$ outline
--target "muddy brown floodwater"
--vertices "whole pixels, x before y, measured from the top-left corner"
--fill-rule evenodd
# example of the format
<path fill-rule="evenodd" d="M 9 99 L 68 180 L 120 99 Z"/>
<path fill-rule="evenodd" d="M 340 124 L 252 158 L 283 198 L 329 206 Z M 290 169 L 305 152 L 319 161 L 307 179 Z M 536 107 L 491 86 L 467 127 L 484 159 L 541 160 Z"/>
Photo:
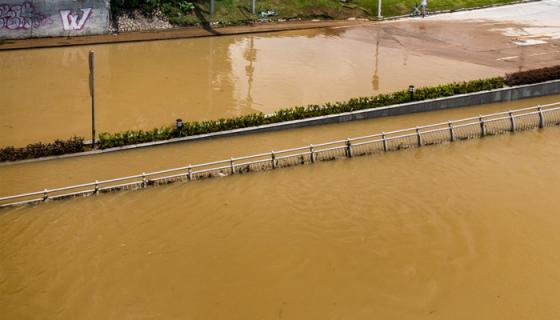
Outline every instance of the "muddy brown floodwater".
<path fill-rule="evenodd" d="M 497 112 L 560 101 L 560 95 L 509 102 L 406 115 L 295 129 L 240 136 L 174 144 L 81 157 L 17 164 L 0 164 L 0 197 L 16 194 L 90 182 L 184 166 L 188 165 L 238 157 L 320 143 L 354 137 L 430 124 Z"/>
<path fill-rule="evenodd" d="M 560 214 L 557 198 L 560 187 L 560 127 L 544 129 L 357 158 L 267 172 L 104 195 L 9 209 L 0 211 L 0 313 L 6 319 L 238 319 L 555 319 L 560 313 Z"/>
<path fill-rule="evenodd" d="M 98 133 L 104 131 L 116 132 L 131 129 L 146 129 L 173 124 L 176 118 L 187 120 L 215 119 L 255 112 L 269 113 L 284 107 L 334 101 L 404 89 L 410 84 L 422 86 L 501 75 L 508 71 L 551 64 L 560 54 L 548 54 L 547 47 L 539 46 L 544 54 L 528 55 L 523 61 L 503 60 L 498 58 L 538 49 L 524 48 L 511 44 L 511 40 L 492 29 L 492 24 L 456 22 L 394 22 L 367 26 L 291 31 L 285 32 L 192 39 L 0 52 L 0 146 L 14 145 L 22 146 L 32 142 L 46 141 L 78 135 L 89 139 L 91 131 L 87 57 L 90 49 L 96 52 L 96 120 Z"/>

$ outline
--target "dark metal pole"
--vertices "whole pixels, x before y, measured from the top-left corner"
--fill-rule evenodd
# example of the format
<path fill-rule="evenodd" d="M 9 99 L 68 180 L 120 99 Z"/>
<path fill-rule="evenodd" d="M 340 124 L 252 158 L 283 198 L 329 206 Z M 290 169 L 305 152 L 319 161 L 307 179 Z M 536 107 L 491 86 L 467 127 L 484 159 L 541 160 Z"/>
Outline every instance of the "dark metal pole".
<path fill-rule="evenodd" d="M 214 0 L 210 0 L 210 15 L 213 16 L 214 14 Z"/>
<path fill-rule="evenodd" d="M 96 145 L 95 121 L 95 83 L 94 73 L 95 69 L 94 64 L 94 52 L 90 50 L 89 55 L 89 69 L 90 73 L 89 75 L 91 102 L 91 109 L 92 131 L 92 148 L 95 149 Z"/>

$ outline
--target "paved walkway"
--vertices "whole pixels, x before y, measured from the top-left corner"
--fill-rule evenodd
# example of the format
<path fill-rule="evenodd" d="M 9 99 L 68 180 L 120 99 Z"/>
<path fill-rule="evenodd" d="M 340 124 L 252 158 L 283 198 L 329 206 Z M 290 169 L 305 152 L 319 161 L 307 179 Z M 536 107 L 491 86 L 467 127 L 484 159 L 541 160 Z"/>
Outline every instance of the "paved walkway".
<path fill-rule="evenodd" d="M 545 0 L 541 1 L 516 5 L 491 8 L 479 10 L 467 11 L 445 14 L 429 17 L 425 20 L 435 21 L 473 22 L 515 24 L 515 26 L 496 26 L 496 30 L 501 32 L 505 36 L 511 37 L 514 43 L 520 45 L 528 45 L 543 44 L 560 39 L 560 0 Z"/>

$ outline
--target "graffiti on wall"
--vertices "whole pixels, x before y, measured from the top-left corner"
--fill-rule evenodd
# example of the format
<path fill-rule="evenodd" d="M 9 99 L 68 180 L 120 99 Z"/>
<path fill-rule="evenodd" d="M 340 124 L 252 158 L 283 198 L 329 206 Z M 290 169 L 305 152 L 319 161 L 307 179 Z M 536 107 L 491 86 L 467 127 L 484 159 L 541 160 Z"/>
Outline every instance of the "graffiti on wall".
<path fill-rule="evenodd" d="M 92 8 L 81 8 L 80 12 L 76 11 L 74 12 L 70 10 L 61 10 L 59 11 L 62 22 L 63 30 L 66 31 L 81 31 L 90 17 L 92 13 Z"/>
<path fill-rule="evenodd" d="M 54 22 L 47 16 L 37 12 L 32 2 L 26 1 L 20 4 L 11 5 L 7 4 L 0 4 L 0 29 L 15 30 L 28 30 L 51 24 Z M 82 31 L 90 17 L 92 16 L 93 10 L 92 8 L 83 8 L 75 11 L 65 9 L 59 10 L 59 14 L 62 24 L 62 29 L 65 31 Z"/>
<path fill-rule="evenodd" d="M 0 29 L 17 30 L 28 30 L 32 28 L 37 28 L 44 25 L 52 23 L 52 21 L 46 16 L 35 12 L 35 9 L 32 3 L 27 1 L 20 4 L 14 5 L 0 4 Z"/>

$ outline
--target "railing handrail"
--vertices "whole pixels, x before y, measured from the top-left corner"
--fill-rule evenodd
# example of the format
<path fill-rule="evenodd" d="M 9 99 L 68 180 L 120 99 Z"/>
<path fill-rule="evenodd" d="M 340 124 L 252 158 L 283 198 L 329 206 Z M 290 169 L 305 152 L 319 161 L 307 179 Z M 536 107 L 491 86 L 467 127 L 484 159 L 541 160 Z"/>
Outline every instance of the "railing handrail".
<path fill-rule="evenodd" d="M 40 195 L 45 199 L 49 198 L 49 193 L 59 193 L 63 191 L 73 190 L 77 193 L 91 192 L 91 190 L 76 190 L 94 186 L 96 191 L 143 183 L 150 180 L 150 178 L 161 179 L 166 177 L 157 177 L 160 175 L 180 171 L 188 171 L 183 173 L 166 176 L 173 177 L 202 173 L 230 168 L 234 171 L 235 166 L 243 166 L 310 154 L 320 152 L 345 148 L 348 143 L 351 147 L 352 142 L 370 139 L 370 141 L 358 142 L 356 146 L 369 143 L 383 142 L 403 138 L 411 137 L 416 135 L 455 129 L 477 124 L 482 126 L 486 122 L 493 122 L 528 115 L 539 114 L 556 110 L 560 110 L 560 102 L 551 103 L 483 115 L 427 125 L 362 136 L 339 140 L 331 141 L 305 146 L 286 149 L 215 161 L 185 166 L 139 174 L 80 184 L 15 195 L 0 197 L 0 201 L 6 201 Z M 108 185 L 117 182 L 121 182 L 136 179 L 142 180 L 115 185 Z M 20 204 L 27 201 L 19 201 L 0 205 L 1 206 Z M 263 157 L 271 157 L 247 162 L 247 160 Z M 68 194 L 53 194 L 52 197 L 60 197 Z M 37 201 L 37 199 L 32 199 L 31 201 Z M 520 115 L 521 112 L 526 112 Z M 345 145 L 335 146 L 340 144 Z"/>

